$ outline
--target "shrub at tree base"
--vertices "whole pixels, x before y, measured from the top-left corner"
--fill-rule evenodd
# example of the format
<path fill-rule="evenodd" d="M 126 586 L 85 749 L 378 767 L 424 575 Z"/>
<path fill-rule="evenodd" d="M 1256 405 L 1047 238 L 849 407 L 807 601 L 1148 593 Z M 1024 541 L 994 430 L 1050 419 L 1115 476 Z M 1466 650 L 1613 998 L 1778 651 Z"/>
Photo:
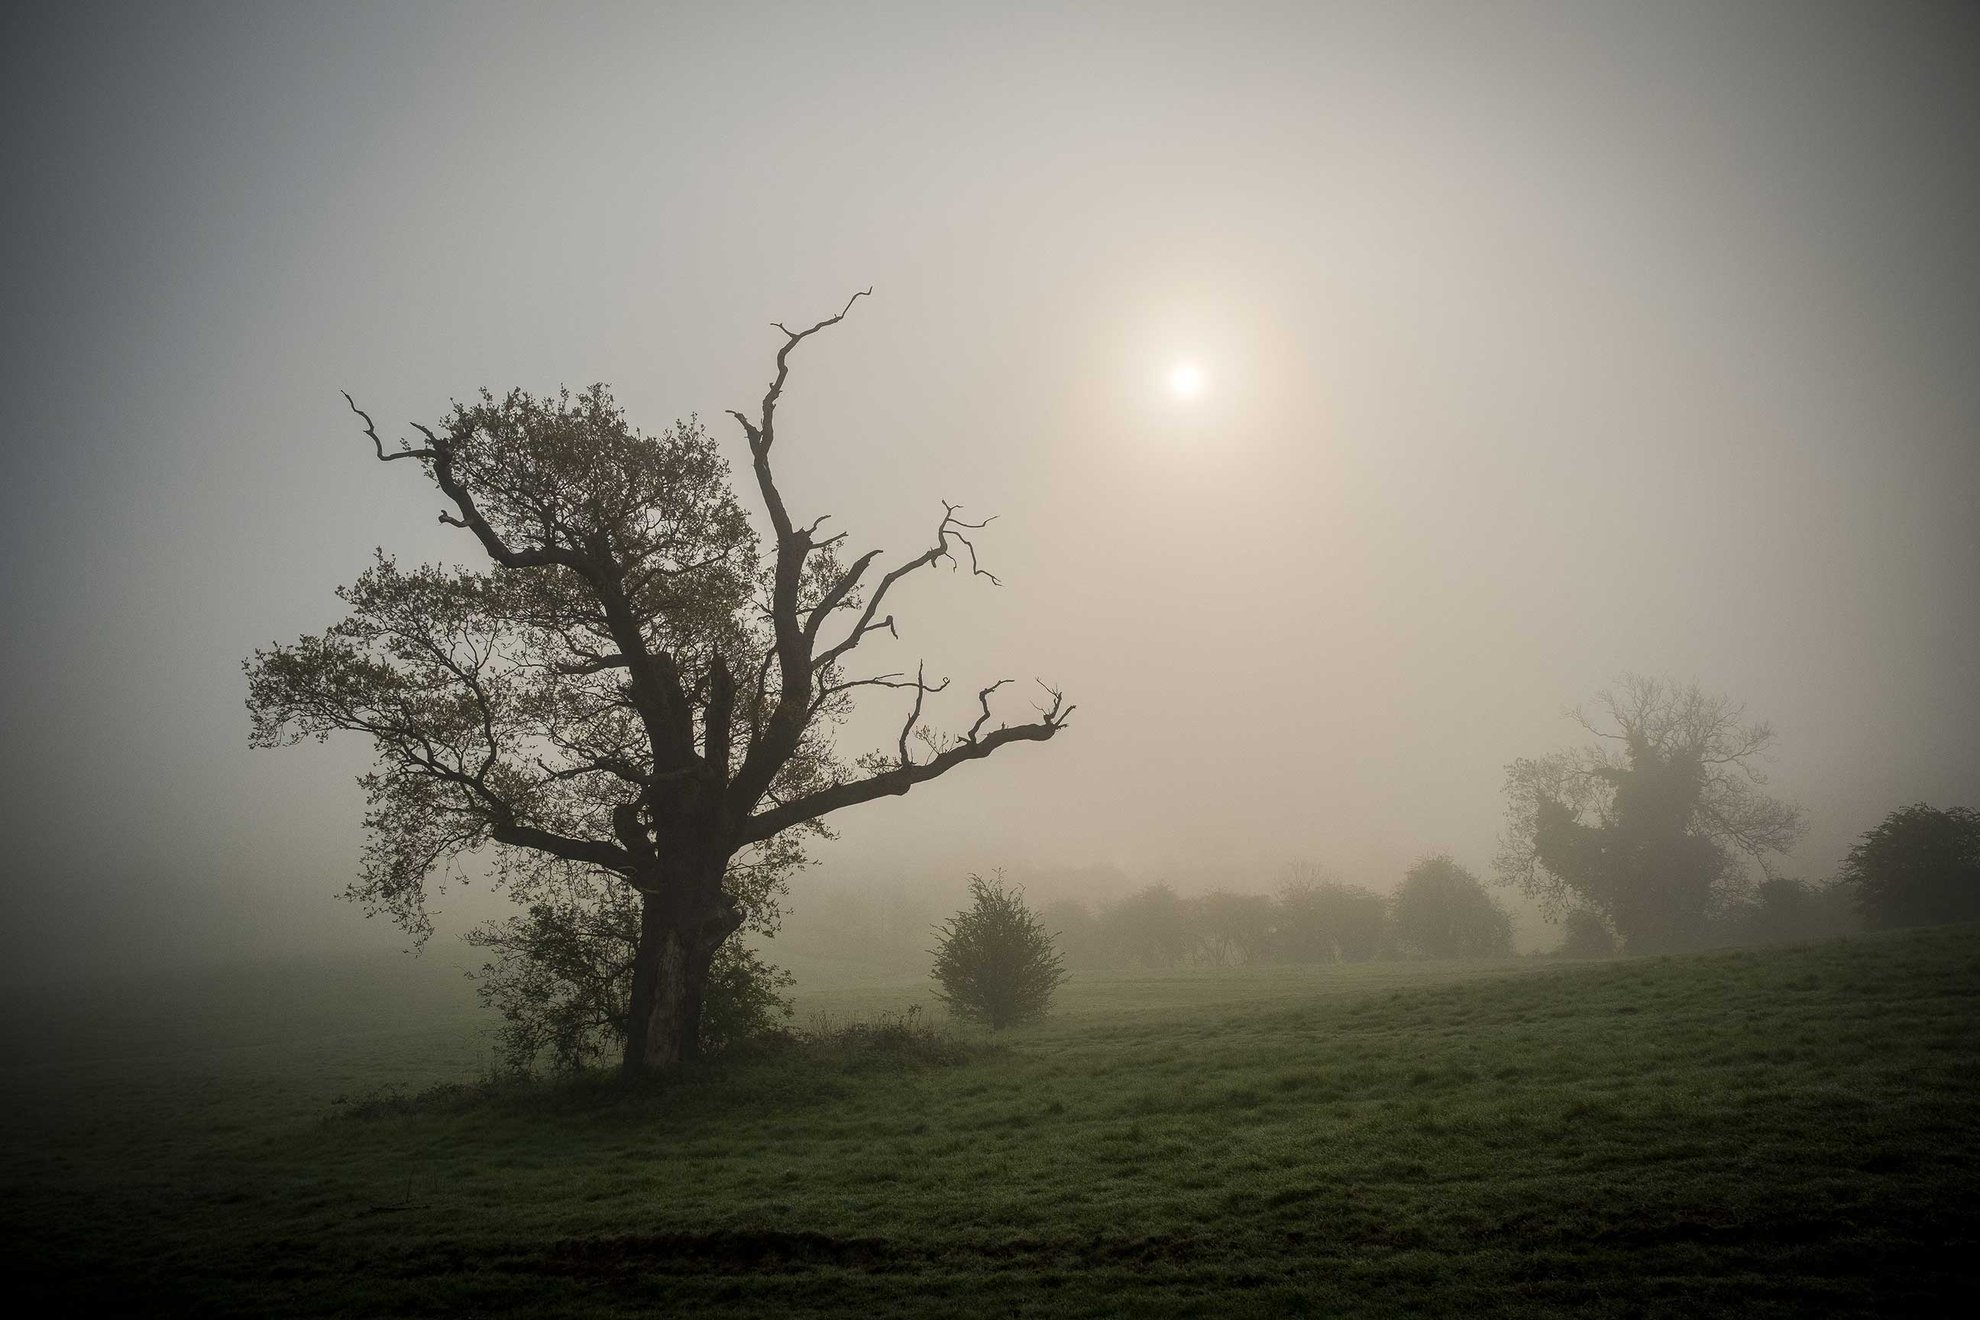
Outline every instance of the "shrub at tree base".
<path fill-rule="evenodd" d="M 1043 1018 L 1058 984 L 1067 976 L 1052 937 L 1024 901 L 1022 890 L 1006 888 L 1000 873 L 990 878 L 970 877 L 971 905 L 942 925 L 932 973 L 941 987 L 938 996 L 958 1018 L 983 1022 L 996 1029 Z"/>
<path fill-rule="evenodd" d="M 544 867 L 535 876 L 515 881 L 529 905 L 522 914 L 470 931 L 468 941 L 493 955 L 475 976 L 478 996 L 505 1019 L 499 1038 L 504 1062 L 512 1072 L 527 1073 L 546 1061 L 558 1071 L 573 1072 L 610 1061 L 623 1052 L 631 1009 L 631 976 L 639 945 L 641 916 L 639 896 L 614 878 L 568 868 Z M 700 1051 L 709 1054 L 780 1029 L 793 1012 L 785 992 L 794 979 L 745 945 L 729 941 L 714 954 L 703 991 L 698 1030 Z M 727 887 L 745 913 L 744 930 L 773 935 L 777 927 L 778 901 L 787 877 L 803 860 L 795 847 L 765 849 L 755 863 L 731 865 Z"/>

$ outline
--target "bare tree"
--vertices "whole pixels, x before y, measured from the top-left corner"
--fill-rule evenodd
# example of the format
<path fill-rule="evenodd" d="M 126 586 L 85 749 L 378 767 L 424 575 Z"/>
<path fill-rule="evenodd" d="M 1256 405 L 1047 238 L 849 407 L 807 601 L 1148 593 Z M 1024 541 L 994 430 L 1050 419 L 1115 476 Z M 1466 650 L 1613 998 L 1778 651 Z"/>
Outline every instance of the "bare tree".
<path fill-rule="evenodd" d="M 426 891 L 434 873 L 488 848 L 500 875 L 557 866 L 614 876 L 638 894 L 641 925 L 630 985 L 624 1068 L 663 1069 L 693 1056 L 711 959 L 744 919 L 723 881 L 734 857 L 821 825 L 830 813 L 910 789 L 1014 743 L 1050 740 L 1074 710 L 1049 686 L 1025 723 L 998 723 L 991 702 L 1008 678 L 979 689 L 973 722 L 954 735 L 926 731 L 924 700 L 947 686 L 921 671 L 853 674 L 854 653 L 878 632 L 899 636 L 889 602 L 903 578 L 944 563 L 996 583 L 978 561 L 974 523 L 946 502 L 929 547 L 875 576 L 880 550 L 842 560 L 844 536 L 794 518 L 772 472 L 778 408 L 797 346 L 846 317 L 859 293 L 838 314 L 785 336 L 756 415 L 733 412 L 746 437 L 756 488 L 771 529 L 767 546 L 750 526 L 712 439 L 692 422 L 654 438 L 631 430 L 603 387 L 540 401 L 520 392 L 458 406 L 444 422 L 389 450 L 369 415 L 346 397 L 381 461 L 419 465 L 446 501 L 439 521 L 469 533 L 492 564 L 483 570 L 399 567 L 384 555 L 343 596 L 352 614 L 322 635 L 258 652 L 247 662 L 254 743 L 268 747 L 348 729 L 371 737 L 378 757 L 366 787 L 370 843 L 354 895 L 423 935 Z M 913 700 L 896 746 L 841 763 L 831 733 L 865 689 L 906 690 Z"/>

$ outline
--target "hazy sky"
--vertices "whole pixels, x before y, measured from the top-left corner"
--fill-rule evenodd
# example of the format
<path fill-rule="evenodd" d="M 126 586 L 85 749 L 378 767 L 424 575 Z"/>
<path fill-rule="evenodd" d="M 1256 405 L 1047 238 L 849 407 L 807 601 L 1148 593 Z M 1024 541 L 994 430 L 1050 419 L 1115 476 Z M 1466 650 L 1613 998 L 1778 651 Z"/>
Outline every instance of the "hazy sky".
<path fill-rule="evenodd" d="M 779 319 L 814 320 L 870 284 L 876 296 L 801 354 L 782 418 L 781 478 L 796 511 L 833 514 L 855 545 L 917 552 L 947 498 L 1000 517 L 983 547 L 1004 588 L 943 576 L 917 581 L 887 667 L 922 658 L 965 690 L 1000 676 L 1051 678 L 1081 706 L 1069 731 L 844 817 L 827 874 L 952 881 L 968 866 L 1121 864 L 1137 875 L 1226 864 L 1261 876 L 1299 854 L 1381 887 L 1426 850 L 1487 868 L 1500 822 L 1503 764 L 1575 741 L 1562 712 L 1626 669 L 1673 675 L 1739 696 L 1780 730 L 1772 786 L 1812 818 L 1792 872 L 1827 877 L 1854 836 L 1902 802 L 1980 802 L 1980 6 L 1891 3 L 1461 3 L 1446 5 L 7 5 L 1 15 L 6 435 L 0 455 L 0 795 L 9 975 L 391 939 L 335 900 L 360 850 L 359 742 L 250 754 L 240 661 L 253 647 L 324 627 L 372 549 L 472 561 L 415 470 L 375 463 L 336 391 L 347 388 L 394 432 L 476 389 L 608 382 L 645 429 L 697 412 L 741 455 L 722 411 L 760 397 Z M 1182 360 L 1205 373 L 1201 399 L 1175 400 L 1163 382 Z"/>

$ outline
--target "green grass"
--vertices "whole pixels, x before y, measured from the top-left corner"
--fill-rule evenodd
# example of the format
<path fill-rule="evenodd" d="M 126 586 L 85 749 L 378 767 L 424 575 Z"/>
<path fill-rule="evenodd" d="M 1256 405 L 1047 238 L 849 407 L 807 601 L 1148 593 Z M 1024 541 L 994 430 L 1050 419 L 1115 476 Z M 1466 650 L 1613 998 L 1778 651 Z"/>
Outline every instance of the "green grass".
<path fill-rule="evenodd" d="M 337 967 L 150 988 L 86 1004 L 16 1003 L 10 1028 L 3 1217 L 14 1294 L 38 1309 L 224 1314 L 1191 1315 L 1409 1314 L 1782 1315 L 1964 1311 L 1980 1229 L 1980 928 L 1954 928 L 1791 949 L 1662 959 L 1080 977 L 1049 1023 L 978 1042 L 960 1061 L 925 1061 L 872 1051 L 798 1052 L 709 1066 L 665 1087 L 461 1088 L 408 1103 L 348 1103 L 380 1089 L 472 1080 L 490 1058 L 467 989 L 414 966 Z M 926 999 L 919 982 L 811 994 L 799 1016 L 844 1020 Z"/>

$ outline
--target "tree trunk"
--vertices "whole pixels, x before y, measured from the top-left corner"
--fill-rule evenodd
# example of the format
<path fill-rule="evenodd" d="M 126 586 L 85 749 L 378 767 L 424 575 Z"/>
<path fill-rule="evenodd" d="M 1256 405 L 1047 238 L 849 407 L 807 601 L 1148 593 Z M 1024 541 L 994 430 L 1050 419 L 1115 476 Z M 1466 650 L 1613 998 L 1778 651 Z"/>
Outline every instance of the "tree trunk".
<path fill-rule="evenodd" d="M 628 1075 L 665 1071 L 699 1056 L 699 1030 L 708 975 L 716 949 L 741 925 L 741 915 L 724 900 L 696 918 L 684 918 L 680 903 L 650 890 L 643 895 L 640 939 L 635 961 L 622 1071 Z"/>

